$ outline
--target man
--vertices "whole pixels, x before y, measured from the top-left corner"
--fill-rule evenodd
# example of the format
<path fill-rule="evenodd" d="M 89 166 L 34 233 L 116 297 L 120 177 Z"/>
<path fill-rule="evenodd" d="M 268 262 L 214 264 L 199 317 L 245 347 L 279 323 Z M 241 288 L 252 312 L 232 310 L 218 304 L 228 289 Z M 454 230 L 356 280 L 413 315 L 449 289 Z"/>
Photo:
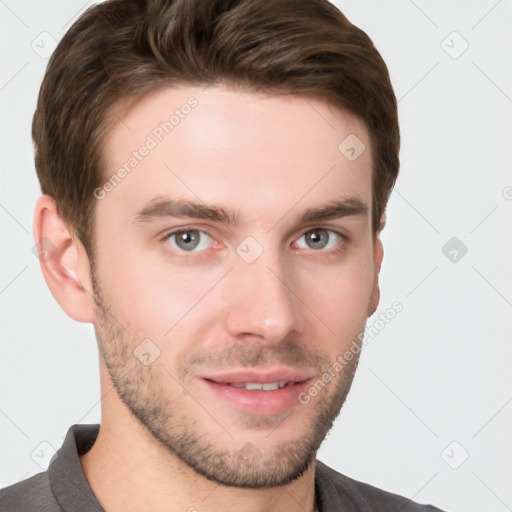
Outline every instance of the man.
<path fill-rule="evenodd" d="M 99 349 L 102 396 L 102 425 L 74 425 L 47 471 L 1 491 L 1 510 L 212 511 L 222 510 L 359 511 L 437 510 L 350 479 L 316 460 L 316 453 L 345 401 L 358 363 L 366 319 L 377 310 L 383 247 L 378 235 L 384 226 L 386 204 L 398 172 L 399 134 L 396 103 L 386 66 L 368 37 L 325 0 L 167 1 L 113 0 L 88 9 L 64 37 L 52 57 L 42 85 L 33 124 L 37 171 L 43 193 L 35 208 L 34 233 L 41 250 L 41 268 L 51 292 L 67 314 L 75 320 L 94 324 Z"/>

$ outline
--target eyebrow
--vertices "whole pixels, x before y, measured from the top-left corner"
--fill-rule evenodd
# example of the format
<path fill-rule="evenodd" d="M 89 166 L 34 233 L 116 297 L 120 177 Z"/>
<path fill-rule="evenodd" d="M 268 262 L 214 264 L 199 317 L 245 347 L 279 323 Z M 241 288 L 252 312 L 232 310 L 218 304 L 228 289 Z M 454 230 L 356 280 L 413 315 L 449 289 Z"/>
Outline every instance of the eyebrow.
<path fill-rule="evenodd" d="M 237 226 L 240 222 L 240 215 L 223 207 L 215 205 L 208 205 L 190 200 L 174 198 L 154 198 L 141 210 L 135 215 L 134 224 L 149 222 L 159 218 L 179 218 L 184 217 L 207 220 L 218 222 L 230 226 Z M 349 197 L 341 199 L 333 200 L 322 206 L 304 211 L 299 218 L 299 223 L 305 223 L 354 216 L 368 217 L 369 209 L 367 205 L 355 197 Z"/>
<path fill-rule="evenodd" d="M 356 216 L 367 217 L 369 210 L 368 206 L 358 199 L 351 197 L 344 199 L 334 200 L 321 207 L 308 209 L 300 216 L 300 222 L 303 223 L 347 217 L 348 216 Z"/>
<path fill-rule="evenodd" d="M 141 223 L 150 221 L 157 218 L 176 217 L 187 217 L 207 220 L 219 222 L 223 224 L 235 226 L 239 224 L 239 216 L 230 212 L 223 207 L 212 205 L 208 205 L 190 200 L 163 198 L 154 198 L 140 211 L 136 214 L 134 223 Z"/>

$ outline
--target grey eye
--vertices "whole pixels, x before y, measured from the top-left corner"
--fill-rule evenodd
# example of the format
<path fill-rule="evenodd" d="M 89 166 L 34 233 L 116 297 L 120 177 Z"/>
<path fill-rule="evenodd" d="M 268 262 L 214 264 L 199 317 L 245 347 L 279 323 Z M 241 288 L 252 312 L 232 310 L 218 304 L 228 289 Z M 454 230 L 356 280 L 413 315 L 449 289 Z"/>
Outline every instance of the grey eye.
<path fill-rule="evenodd" d="M 332 230 L 324 228 L 315 228 L 315 229 L 308 231 L 302 235 L 301 239 L 305 239 L 308 248 L 319 250 L 327 248 L 331 248 L 335 246 L 342 238 L 339 234 Z M 300 249 L 304 247 L 299 244 Z"/>
<path fill-rule="evenodd" d="M 169 234 L 168 241 L 173 247 L 186 252 L 199 252 L 195 249 L 202 250 L 207 249 L 209 245 L 206 240 L 206 247 L 204 239 L 212 240 L 211 237 L 202 231 L 194 229 L 189 229 L 176 232 Z"/>

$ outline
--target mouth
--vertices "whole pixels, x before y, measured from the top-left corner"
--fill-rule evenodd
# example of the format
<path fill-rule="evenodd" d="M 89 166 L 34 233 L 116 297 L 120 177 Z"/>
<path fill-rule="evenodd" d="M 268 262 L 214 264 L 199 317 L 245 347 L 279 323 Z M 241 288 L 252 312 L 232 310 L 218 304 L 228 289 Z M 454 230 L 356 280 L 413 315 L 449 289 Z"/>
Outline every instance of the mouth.
<path fill-rule="evenodd" d="M 237 387 L 235 388 L 245 389 L 251 391 L 257 390 L 268 391 L 272 391 L 286 387 L 294 384 L 294 382 L 286 381 L 278 381 L 280 382 L 258 383 L 243 383 L 239 382 L 229 383 L 220 383 L 222 384 Z"/>
<path fill-rule="evenodd" d="M 314 377 L 314 373 L 310 371 L 300 371 L 288 368 L 277 368 L 261 372 L 256 370 L 232 372 L 228 374 L 203 376 L 199 379 L 203 384 L 207 392 L 215 401 L 219 401 L 242 412 L 260 415 L 275 414 L 290 409 L 299 404 L 298 395 L 307 389 Z"/>

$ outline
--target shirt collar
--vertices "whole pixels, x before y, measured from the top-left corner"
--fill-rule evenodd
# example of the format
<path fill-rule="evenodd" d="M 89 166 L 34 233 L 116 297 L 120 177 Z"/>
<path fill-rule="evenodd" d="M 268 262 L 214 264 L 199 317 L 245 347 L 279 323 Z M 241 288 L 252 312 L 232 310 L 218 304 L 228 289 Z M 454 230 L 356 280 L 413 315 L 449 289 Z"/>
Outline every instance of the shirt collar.
<path fill-rule="evenodd" d="M 97 512 L 105 512 L 91 488 L 81 467 L 79 456 L 87 452 L 94 443 L 99 431 L 99 425 L 73 425 L 68 431 L 62 446 L 55 454 L 49 466 L 48 470 L 51 488 L 54 495 L 59 504 L 64 511 Z"/>
<path fill-rule="evenodd" d="M 100 425 L 96 424 L 77 425 L 70 426 L 62 446 L 54 456 L 48 469 L 49 477 L 52 491 L 64 512 L 105 512 L 91 488 L 84 474 L 79 457 L 89 451 L 98 436 Z M 340 506 L 348 512 L 370 512 L 370 508 L 367 502 L 351 484 L 349 479 L 338 473 L 316 459 L 315 484 L 316 501 L 320 512 L 326 512 L 340 510 Z"/>

